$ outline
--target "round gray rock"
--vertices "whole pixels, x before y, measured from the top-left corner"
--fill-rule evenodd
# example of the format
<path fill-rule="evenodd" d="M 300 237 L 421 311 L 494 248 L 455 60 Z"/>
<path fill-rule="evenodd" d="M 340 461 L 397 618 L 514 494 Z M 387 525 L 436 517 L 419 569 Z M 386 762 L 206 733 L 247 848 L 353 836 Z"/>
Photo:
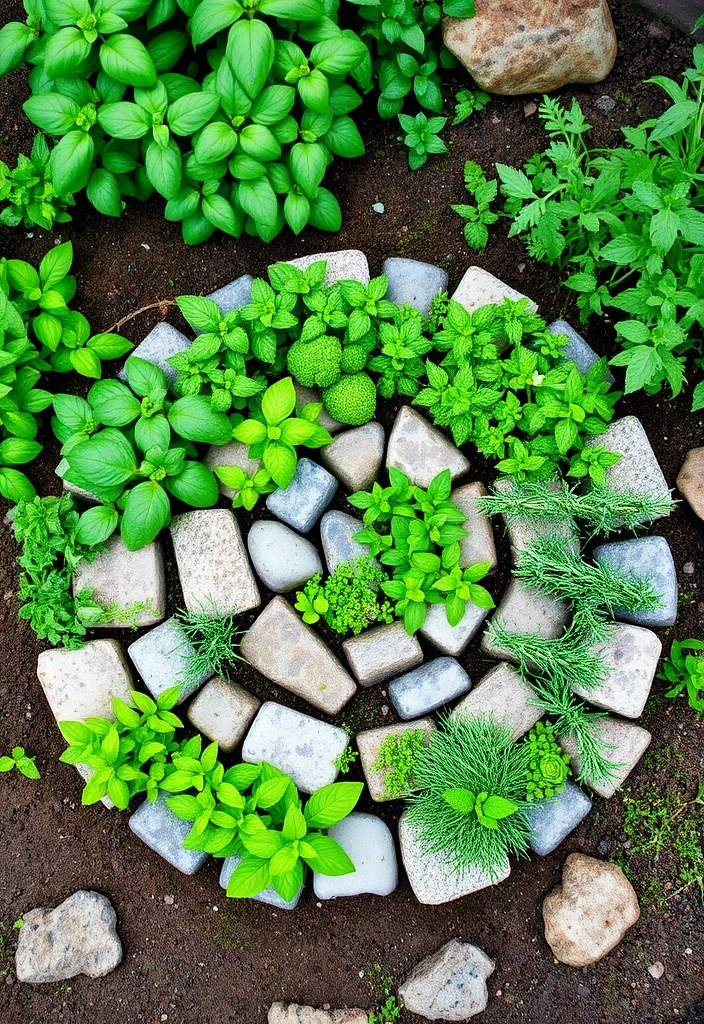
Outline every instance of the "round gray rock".
<path fill-rule="evenodd" d="M 285 593 L 301 586 L 314 575 L 323 571 L 322 562 L 317 550 L 311 542 L 280 522 L 268 521 L 259 521 L 252 526 L 247 537 L 247 546 L 254 569 L 261 580 L 268 588 L 276 593 Z"/>
<path fill-rule="evenodd" d="M 408 1011 L 432 1021 L 439 1020 L 458 1022 L 465 1021 L 485 1010 L 488 1000 L 486 980 L 496 968 L 494 963 L 479 947 L 453 939 L 420 963 L 399 989 L 399 995 Z"/>

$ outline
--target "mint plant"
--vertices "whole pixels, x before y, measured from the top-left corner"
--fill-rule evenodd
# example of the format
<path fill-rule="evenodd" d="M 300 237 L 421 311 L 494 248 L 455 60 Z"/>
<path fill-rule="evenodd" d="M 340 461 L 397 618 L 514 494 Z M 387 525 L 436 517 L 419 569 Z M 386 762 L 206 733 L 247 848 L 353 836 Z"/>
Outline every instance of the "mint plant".
<path fill-rule="evenodd" d="M 11 227 L 21 225 L 28 228 L 36 226 L 50 231 L 54 223 L 65 223 L 71 219 L 65 208 L 74 204 L 73 196 L 57 196 L 52 183 L 49 165 L 50 150 L 44 136 L 38 133 L 34 139 L 30 155 L 19 154 L 15 169 L 0 160 L 0 224 Z"/>
<path fill-rule="evenodd" d="M 408 159 L 410 168 L 415 171 L 425 164 L 429 154 L 442 154 L 448 152 L 447 145 L 439 136 L 448 119 L 444 117 L 434 117 L 428 118 L 422 111 L 414 116 L 402 114 L 398 115 L 398 119 L 402 128 L 406 133 L 403 141 L 409 150 Z"/>
<path fill-rule="evenodd" d="M 28 756 L 22 746 L 16 746 L 12 748 L 11 755 L 0 756 L 0 773 L 7 773 L 14 769 L 27 778 L 34 779 L 38 779 L 41 777 L 38 769 L 35 764 L 36 756 Z"/>
<path fill-rule="evenodd" d="M 672 684 L 664 695 L 669 698 L 676 698 L 682 694 L 686 695 L 690 707 L 700 716 L 704 710 L 704 642 L 695 638 L 672 642 L 669 656 L 664 659 L 658 678 Z"/>

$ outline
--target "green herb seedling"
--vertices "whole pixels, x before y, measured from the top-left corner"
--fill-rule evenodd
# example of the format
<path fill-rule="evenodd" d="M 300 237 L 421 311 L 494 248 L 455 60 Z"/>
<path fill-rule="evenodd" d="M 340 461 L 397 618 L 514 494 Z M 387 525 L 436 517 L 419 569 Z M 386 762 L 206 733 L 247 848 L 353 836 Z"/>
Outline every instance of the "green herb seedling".
<path fill-rule="evenodd" d="M 11 756 L 0 756 L 0 773 L 5 773 L 15 769 L 27 778 L 38 779 L 41 777 L 38 769 L 35 764 L 36 756 L 30 756 L 26 755 L 24 747 L 19 746 L 12 748 Z"/>

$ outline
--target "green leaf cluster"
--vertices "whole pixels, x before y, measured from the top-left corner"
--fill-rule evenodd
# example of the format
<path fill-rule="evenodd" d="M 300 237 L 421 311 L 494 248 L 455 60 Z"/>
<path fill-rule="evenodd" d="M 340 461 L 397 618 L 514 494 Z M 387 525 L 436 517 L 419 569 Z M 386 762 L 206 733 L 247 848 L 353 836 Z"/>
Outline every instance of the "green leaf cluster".
<path fill-rule="evenodd" d="M 691 708 L 700 716 L 704 710 L 704 642 L 695 638 L 672 642 L 669 656 L 664 659 L 658 678 L 670 683 L 671 687 L 666 691 L 665 696 L 673 699 L 684 693 Z"/>
<path fill-rule="evenodd" d="M 307 583 L 302 591 L 297 592 L 295 608 L 302 613 L 303 621 L 312 625 L 322 618 L 334 631 L 343 635 L 351 632 L 355 635 L 376 622 L 392 622 L 391 607 L 380 592 L 380 587 L 388 578 L 378 565 L 367 557 L 340 564 L 323 584 L 319 573 L 313 576 Z"/>
<path fill-rule="evenodd" d="M 410 728 L 401 733 L 389 733 L 380 744 L 373 766 L 373 770 L 384 773 L 384 789 L 389 798 L 397 799 L 413 788 L 413 774 L 416 760 L 421 749 L 427 742 L 427 737 L 423 730 Z"/>
<path fill-rule="evenodd" d="M 527 748 L 526 785 L 526 798 L 530 801 L 550 799 L 564 790 L 568 776 L 571 772 L 569 755 L 564 753 L 555 738 L 554 727 L 539 720 L 523 741 Z"/>
<path fill-rule="evenodd" d="M 65 208 L 75 205 L 72 195 L 60 196 L 54 192 L 49 166 L 50 149 L 43 134 L 37 133 L 33 142 L 30 157 L 20 153 L 15 169 L 0 160 L 0 224 L 11 227 L 21 225 L 28 228 L 38 227 L 50 231 L 54 223 L 65 223 L 71 219 Z"/>
<path fill-rule="evenodd" d="M 24 776 L 31 779 L 38 779 L 41 777 L 38 769 L 35 764 L 36 756 L 29 756 L 25 753 L 25 749 L 19 745 L 12 748 L 11 755 L 0 756 L 0 773 L 6 773 L 14 769 Z"/>

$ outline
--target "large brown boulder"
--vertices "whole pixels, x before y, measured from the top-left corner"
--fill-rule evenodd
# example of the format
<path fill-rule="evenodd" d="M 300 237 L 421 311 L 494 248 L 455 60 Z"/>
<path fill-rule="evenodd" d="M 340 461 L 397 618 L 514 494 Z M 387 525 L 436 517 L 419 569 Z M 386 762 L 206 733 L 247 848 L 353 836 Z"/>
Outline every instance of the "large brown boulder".
<path fill-rule="evenodd" d="M 549 92 L 571 83 L 592 83 L 602 81 L 609 73 L 616 59 L 617 41 L 607 0 L 477 0 L 477 15 L 470 19 L 444 18 L 443 31 L 445 44 L 467 69 L 483 90 L 504 95 Z"/>

